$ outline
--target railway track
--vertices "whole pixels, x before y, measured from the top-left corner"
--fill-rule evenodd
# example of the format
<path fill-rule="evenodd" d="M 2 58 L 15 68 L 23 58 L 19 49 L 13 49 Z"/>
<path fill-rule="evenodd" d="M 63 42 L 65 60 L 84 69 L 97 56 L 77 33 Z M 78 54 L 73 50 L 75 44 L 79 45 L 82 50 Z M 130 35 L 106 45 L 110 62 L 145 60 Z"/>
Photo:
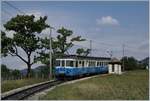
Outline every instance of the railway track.
<path fill-rule="evenodd" d="M 42 84 L 31 87 L 17 92 L 6 96 L 1 98 L 3 100 L 22 100 L 33 94 L 46 89 L 54 86 L 65 82 L 65 81 L 64 81 L 57 80 L 53 81 Z"/>
<path fill-rule="evenodd" d="M 20 91 L 14 92 L 16 93 L 11 94 L 1 97 L 1 100 L 23 100 L 35 93 L 39 92 L 46 89 L 57 85 L 68 81 L 71 81 L 83 78 L 89 77 L 91 76 L 86 76 L 82 77 L 70 79 L 58 80 L 51 81 L 44 83 L 31 87 L 28 88 Z M 104 75 L 106 75 L 105 73 Z"/>

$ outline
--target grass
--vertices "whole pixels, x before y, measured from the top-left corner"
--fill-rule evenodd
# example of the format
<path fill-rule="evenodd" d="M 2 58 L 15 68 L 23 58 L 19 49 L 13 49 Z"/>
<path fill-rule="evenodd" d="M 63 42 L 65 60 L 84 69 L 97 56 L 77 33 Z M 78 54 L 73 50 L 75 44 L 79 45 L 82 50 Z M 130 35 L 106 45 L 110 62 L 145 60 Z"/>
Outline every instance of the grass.
<path fill-rule="evenodd" d="M 149 75 L 147 70 L 137 70 L 135 71 L 130 71 L 125 73 L 121 75 L 113 75 L 101 76 L 82 81 L 77 82 L 73 84 L 70 84 L 57 87 L 51 91 L 48 92 L 48 94 L 40 98 L 40 99 L 45 100 L 86 100 L 127 100 L 148 100 L 149 94 Z"/>
<path fill-rule="evenodd" d="M 43 82 L 48 80 L 46 79 L 41 79 L 29 78 L 31 79 L 27 79 L 15 80 L 10 80 L 6 81 L 1 84 L 1 91 L 2 93 L 8 91 L 21 87 L 29 85 L 38 83 Z"/>

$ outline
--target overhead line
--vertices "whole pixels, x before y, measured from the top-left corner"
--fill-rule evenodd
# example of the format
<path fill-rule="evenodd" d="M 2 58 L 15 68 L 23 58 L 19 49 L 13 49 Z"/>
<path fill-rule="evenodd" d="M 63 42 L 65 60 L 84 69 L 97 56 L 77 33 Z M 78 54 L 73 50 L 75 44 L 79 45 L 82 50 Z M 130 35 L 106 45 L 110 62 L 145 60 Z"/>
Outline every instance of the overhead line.
<path fill-rule="evenodd" d="M 3 2 L 6 3 L 8 5 L 21 13 L 26 14 L 18 8 L 13 5 L 10 3 L 6 1 Z"/>

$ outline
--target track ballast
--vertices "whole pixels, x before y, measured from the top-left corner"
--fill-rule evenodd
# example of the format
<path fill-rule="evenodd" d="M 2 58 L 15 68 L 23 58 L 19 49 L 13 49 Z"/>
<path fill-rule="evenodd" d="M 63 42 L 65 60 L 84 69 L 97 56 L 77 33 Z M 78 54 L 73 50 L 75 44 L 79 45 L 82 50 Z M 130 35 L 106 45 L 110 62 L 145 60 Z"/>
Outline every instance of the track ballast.
<path fill-rule="evenodd" d="M 1 98 L 3 100 L 22 100 L 33 94 L 46 89 L 57 85 L 62 83 L 66 81 L 54 80 L 56 81 L 52 81 L 42 84 L 32 87 L 31 87 L 27 89 L 25 89 L 23 90 L 12 94 Z"/>

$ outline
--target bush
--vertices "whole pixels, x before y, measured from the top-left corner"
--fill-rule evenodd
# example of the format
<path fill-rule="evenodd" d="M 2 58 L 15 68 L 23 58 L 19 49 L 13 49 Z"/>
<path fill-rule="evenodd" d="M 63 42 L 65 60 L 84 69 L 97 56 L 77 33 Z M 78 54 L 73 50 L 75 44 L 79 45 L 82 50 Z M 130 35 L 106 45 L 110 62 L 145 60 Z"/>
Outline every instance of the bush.
<path fill-rule="evenodd" d="M 124 62 L 124 70 L 131 70 L 142 69 L 142 66 L 138 63 L 138 59 L 137 61 L 134 57 L 123 57 L 121 60 L 123 64 L 123 60 Z"/>

